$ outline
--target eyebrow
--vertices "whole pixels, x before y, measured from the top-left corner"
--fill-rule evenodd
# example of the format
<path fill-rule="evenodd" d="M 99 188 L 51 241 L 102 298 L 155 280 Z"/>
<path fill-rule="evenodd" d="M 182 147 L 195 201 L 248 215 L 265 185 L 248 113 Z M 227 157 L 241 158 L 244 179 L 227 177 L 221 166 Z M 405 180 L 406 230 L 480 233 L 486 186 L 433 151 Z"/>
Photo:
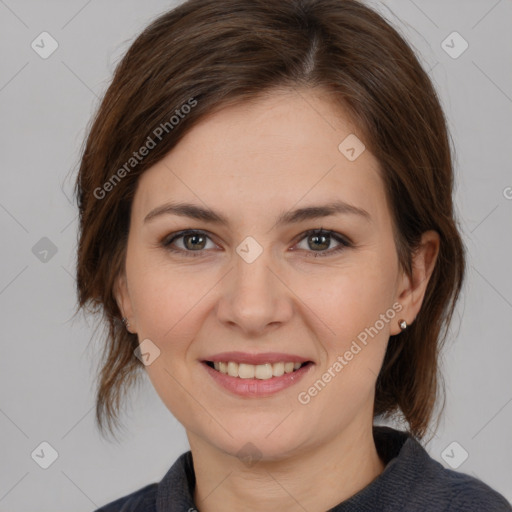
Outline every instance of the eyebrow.
<path fill-rule="evenodd" d="M 280 214 L 277 219 L 275 225 L 279 227 L 284 225 L 298 223 L 306 220 L 317 219 L 338 214 L 345 214 L 356 215 L 361 217 L 368 221 L 372 220 L 370 214 L 365 210 L 342 201 L 335 201 L 322 205 L 315 205 L 297 209 Z M 180 203 L 170 202 L 157 207 L 148 213 L 144 220 L 144 224 L 162 215 L 174 215 L 191 218 L 224 226 L 228 226 L 230 221 L 222 214 L 211 209 L 188 203 Z"/>

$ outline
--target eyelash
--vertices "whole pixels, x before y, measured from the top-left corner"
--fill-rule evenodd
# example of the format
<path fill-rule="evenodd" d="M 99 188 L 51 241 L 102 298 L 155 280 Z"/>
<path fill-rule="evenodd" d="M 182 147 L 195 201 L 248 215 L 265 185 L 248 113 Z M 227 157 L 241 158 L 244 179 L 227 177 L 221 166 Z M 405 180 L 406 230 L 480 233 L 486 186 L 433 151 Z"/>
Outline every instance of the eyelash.
<path fill-rule="evenodd" d="M 353 245 L 346 237 L 342 237 L 339 233 L 321 228 L 309 230 L 301 234 L 301 238 L 298 239 L 297 243 L 312 235 L 327 235 L 332 239 L 340 243 L 339 247 L 326 251 L 322 251 L 318 252 L 314 251 L 305 251 L 308 252 L 313 252 L 313 256 L 307 256 L 310 257 L 324 257 L 336 254 L 347 248 L 353 247 Z M 195 257 L 202 256 L 205 249 L 193 251 L 172 248 L 171 245 L 174 241 L 188 235 L 201 235 L 211 239 L 206 232 L 199 230 L 184 230 L 167 236 L 161 241 L 161 245 L 167 250 L 173 253 L 177 253 L 189 257 Z"/>

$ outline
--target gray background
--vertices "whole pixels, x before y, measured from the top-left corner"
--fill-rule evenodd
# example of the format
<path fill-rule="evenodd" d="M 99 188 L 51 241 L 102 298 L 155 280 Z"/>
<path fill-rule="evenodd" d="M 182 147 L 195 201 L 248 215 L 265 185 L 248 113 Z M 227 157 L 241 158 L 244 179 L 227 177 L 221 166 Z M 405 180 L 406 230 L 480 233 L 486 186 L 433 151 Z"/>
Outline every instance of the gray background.
<path fill-rule="evenodd" d="M 111 78 L 116 63 L 141 29 L 152 19 L 175 4 L 160 0 L 59 1 L 0 0 L 0 39 L 3 63 L 0 69 L 1 153 L 0 223 L 2 235 L 2 263 L 0 269 L 0 306 L 2 325 L 2 356 L 0 360 L 0 426 L 1 432 L 0 511 L 23 512 L 71 510 L 87 512 L 160 479 L 179 455 L 189 448 L 184 431 L 156 395 L 148 379 L 133 394 L 124 418 L 126 433 L 118 445 L 101 439 L 94 425 L 94 385 L 92 374 L 100 338 L 91 339 L 94 323 L 82 317 L 71 319 L 76 299 L 74 275 L 77 220 L 71 192 L 86 127 Z M 443 361 L 448 403 L 438 432 L 426 448 L 433 457 L 449 468 L 441 454 L 454 440 L 470 454 L 458 470 L 478 477 L 512 500 L 512 381 L 509 367 L 512 360 L 512 235 L 512 182 L 510 151 L 512 144 L 512 2 L 508 0 L 445 1 L 396 0 L 373 4 L 410 40 L 435 83 L 447 115 L 456 151 L 457 207 L 469 255 L 467 280 Z M 42 59 L 30 46 L 43 30 L 49 32 L 60 46 L 48 59 Z M 455 30 L 469 43 L 469 48 L 455 60 L 446 53 L 440 43 Z M 30 455 L 46 440 L 59 454 L 49 469 L 42 469 Z M 461 448 L 455 447 L 451 458 L 460 458 Z"/>

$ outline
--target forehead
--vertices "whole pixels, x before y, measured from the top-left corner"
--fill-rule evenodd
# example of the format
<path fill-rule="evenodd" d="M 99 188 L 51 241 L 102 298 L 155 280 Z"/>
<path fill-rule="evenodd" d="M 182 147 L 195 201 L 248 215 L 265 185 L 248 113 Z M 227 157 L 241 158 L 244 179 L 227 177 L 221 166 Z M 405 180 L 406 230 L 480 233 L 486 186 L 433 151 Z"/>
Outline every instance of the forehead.
<path fill-rule="evenodd" d="M 295 90 L 266 96 L 252 101 L 233 104 L 201 119 L 164 158 L 141 176 L 134 202 L 134 208 L 139 216 L 146 215 L 148 211 L 171 199 L 205 204 L 230 214 L 236 214 L 245 211 L 258 215 L 271 210 L 274 204 L 279 212 L 284 208 L 290 208 L 300 202 L 300 206 L 313 202 L 341 199 L 375 213 L 385 200 L 378 162 L 368 150 L 364 150 L 353 162 L 338 147 L 346 140 L 357 143 L 358 131 L 340 107 L 328 96 L 312 90 Z"/>

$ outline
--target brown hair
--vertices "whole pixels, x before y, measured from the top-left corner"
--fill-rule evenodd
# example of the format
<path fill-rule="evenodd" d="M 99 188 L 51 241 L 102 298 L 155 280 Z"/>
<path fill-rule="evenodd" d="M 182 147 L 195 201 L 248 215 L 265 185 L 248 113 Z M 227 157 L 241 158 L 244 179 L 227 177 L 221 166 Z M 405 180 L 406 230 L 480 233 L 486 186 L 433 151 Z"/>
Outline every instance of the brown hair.
<path fill-rule="evenodd" d="M 97 378 L 96 421 L 103 434 L 106 419 L 110 433 L 118 414 L 123 393 L 141 376 L 144 366 L 133 353 L 138 346 L 137 335 L 126 332 L 113 292 L 115 278 L 123 272 L 132 201 L 140 175 L 165 156 L 200 119 L 230 103 L 249 101 L 274 90 L 317 87 L 332 95 L 351 117 L 367 147 L 379 161 L 394 224 L 397 251 L 401 267 L 410 273 L 411 257 L 423 232 L 433 229 L 440 233 L 440 252 L 417 319 L 406 331 L 391 337 L 376 387 L 374 416 L 405 418 L 412 434 L 422 439 L 431 421 L 441 386 L 438 359 L 463 281 L 465 269 L 464 247 L 455 221 L 452 200 L 453 177 L 451 151 L 444 114 L 431 81 L 402 36 L 377 13 L 356 0 L 190 0 L 157 18 L 139 35 L 116 68 L 115 74 L 91 125 L 83 152 L 75 188 L 80 217 L 77 259 L 78 310 L 89 305 L 92 312 L 102 312 L 102 324 L 108 328 Z M 150 146 L 149 139 L 155 144 L 141 159 L 141 148 Z"/>

